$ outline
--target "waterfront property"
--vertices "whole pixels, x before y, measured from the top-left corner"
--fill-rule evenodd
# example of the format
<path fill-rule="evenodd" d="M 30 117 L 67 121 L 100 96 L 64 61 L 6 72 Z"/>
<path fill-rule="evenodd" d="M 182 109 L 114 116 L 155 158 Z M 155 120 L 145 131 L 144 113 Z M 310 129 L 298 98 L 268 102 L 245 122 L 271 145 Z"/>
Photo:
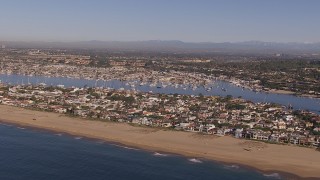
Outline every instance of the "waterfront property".
<path fill-rule="evenodd" d="M 72 88 L 37 86 L 30 85 L 24 86 L 19 85 L 15 86 L 2 85 L 0 93 L 0 102 L 5 105 L 17 106 L 21 107 L 54 112 L 86 118 L 122 122 L 136 124 L 144 126 L 168 128 L 174 130 L 179 130 L 224 136 L 229 135 L 238 138 L 243 138 L 270 142 L 275 143 L 284 143 L 319 148 L 320 136 L 320 115 L 307 111 L 287 109 L 275 104 L 265 103 L 256 103 L 238 98 L 211 96 L 180 95 L 176 94 L 172 95 L 137 92 L 128 90 L 114 90 L 102 88 Z"/>

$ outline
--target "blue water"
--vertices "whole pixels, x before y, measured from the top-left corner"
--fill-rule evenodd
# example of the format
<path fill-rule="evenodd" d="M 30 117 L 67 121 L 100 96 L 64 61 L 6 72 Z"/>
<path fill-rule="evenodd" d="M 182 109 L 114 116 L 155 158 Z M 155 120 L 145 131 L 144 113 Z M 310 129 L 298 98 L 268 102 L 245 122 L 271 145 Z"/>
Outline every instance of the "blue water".
<path fill-rule="evenodd" d="M 100 180 L 104 179 L 117 180 L 158 180 L 165 180 L 169 179 L 182 180 L 207 180 L 216 180 L 220 179 L 229 180 L 251 179 L 255 180 L 272 179 L 280 179 L 279 174 L 264 175 L 256 171 L 236 166 L 229 166 L 205 160 L 200 160 L 192 163 L 187 157 L 167 154 L 157 155 L 153 152 L 144 151 L 101 141 L 76 137 L 65 134 L 61 134 L 35 129 L 23 128 L 6 124 L 0 124 L 0 179 L 3 180 L 22 180 L 51 179 L 58 180 L 62 179 L 93 180 Z"/>
<path fill-rule="evenodd" d="M 147 84 L 140 87 L 138 82 L 135 89 L 139 91 L 146 92 L 153 91 L 151 92 L 157 93 L 174 94 L 174 93 L 190 95 L 198 95 L 201 93 L 204 95 L 213 95 L 224 96 L 231 95 L 234 97 L 238 97 L 240 96 L 245 99 L 250 100 L 254 102 L 267 102 L 281 104 L 285 106 L 292 105 L 294 109 L 298 109 L 307 110 L 320 114 L 320 99 L 316 99 L 303 97 L 299 97 L 290 95 L 267 93 L 262 92 L 258 93 L 251 91 L 247 89 L 243 89 L 227 82 L 221 81 L 217 81 L 211 85 L 212 89 L 210 91 L 206 91 L 205 87 L 200 87 L 194 90 L 188 86 L 184 89 L 181 87 L 176 88 L 172 86 L 168 86 L 164 88 L 151 87 Z M 82 87 L 86 86 L 91 87 L 107 87 L 115 89 L 123 88 L 126 89 L 131 89 L 131 87 L 126 85 L 126 82 L 115 80 L 105 81 L 101 80 L 95 81 L 96 80 L 75 79 L 58 77 L 54 77 L 32 76 L 32 77 L 20 75 L 10 75 L 0 74 L 0 81 L 5 83 L 18 84 L 25 84 L 29 83 L 34 84 L 45 83 L 48 85 L 57 85 L 61 84 L 66 86 L 64 87 Z M 220 88 L 225 88 L 226 90 L 225 92 Z"/>

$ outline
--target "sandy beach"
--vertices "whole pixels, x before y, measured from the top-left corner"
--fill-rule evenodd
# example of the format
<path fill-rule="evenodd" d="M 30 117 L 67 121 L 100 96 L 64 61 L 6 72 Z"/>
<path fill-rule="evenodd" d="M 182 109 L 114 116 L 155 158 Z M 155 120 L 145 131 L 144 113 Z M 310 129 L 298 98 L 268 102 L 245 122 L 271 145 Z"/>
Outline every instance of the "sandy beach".
<path fill-rule="evenodd" d="M 301 97 L 314 98 L 320 98 L 318 95 L 306 94 L 302 94 L 296 95 L 296 93 L 292 91 L 283 90 L 279 90 L 274 89 L 267 91 L 266 92 L 278 94 L 294 95 Z"/>
<path fill-rule="evenodd" d="M 296 93 L 292 91 L 282 90 L 270 89 L 272 90 L 270 90 L 267 92 L 279 94 L 283 94 L 292 95 Z"/>
<path fill-rule="evenodd" d="M 107 122 L 95 121 L 68 117 L 60 114 L 28 110 L 16 107 L 0 105 L 0 121 L 10 123 L 56 131 L 69 133 L 73 135 L 82 136 L 120 143 L 148 150 L 174 153 L 198 158 L 202 158 L 229 163 L 241 164 L 258 169 L 262 171 L 279 172 L 283 172 L 290 173 L 305 178 L 315 177 L 320 179 L 320 153 L 313 149 L 292 146 L 268 144 L 261 142 L 241 140 L 230 137 L 219 137 L 185 132 L 169 131 L 152 128 L 134 127 L 128 124 Z"/>

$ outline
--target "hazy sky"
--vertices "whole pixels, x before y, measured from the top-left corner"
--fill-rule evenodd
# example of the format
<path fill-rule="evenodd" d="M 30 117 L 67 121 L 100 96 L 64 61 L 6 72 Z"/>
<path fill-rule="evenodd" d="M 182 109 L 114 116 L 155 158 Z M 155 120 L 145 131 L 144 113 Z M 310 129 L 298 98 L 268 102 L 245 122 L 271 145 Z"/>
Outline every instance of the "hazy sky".
<path fill-rule="evenodd" d="M 108 40 L 124 41 L 147 40 L 180 40 L 190 42 L 230 42 L 255 40 L 283 42 L 320 42 L 320 0 L 0 0 L 0 40 L 20 40 L 27 41 L 31 40 L 52 41 Z"/>

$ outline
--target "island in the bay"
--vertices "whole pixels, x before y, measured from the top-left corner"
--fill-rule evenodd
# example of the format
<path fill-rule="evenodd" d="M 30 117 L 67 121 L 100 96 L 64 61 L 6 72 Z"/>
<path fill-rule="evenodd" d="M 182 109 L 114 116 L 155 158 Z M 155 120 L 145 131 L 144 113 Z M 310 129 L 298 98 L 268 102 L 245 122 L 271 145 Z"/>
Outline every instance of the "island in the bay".
<path fill-rule="evenodd" d="M 320 142 L 320 117 L 318 107 L 301 109 L 284 100 L 285 103 L 275 103 L 267 101 L 255 102 L 239 96 L 232 96 L 233 91 L 224 86 L 219 86 L 218 82 L 229 83 L 241 90 L 249 90 L 258 93 L 272 94 L 278 93 L 280 99 L 282 94 L 288 94 L 296 98 L 311 98 L 319 107 L 320 87 L 320 55 L 312 53 L 287 52 L 283 54 L 277 53 L 277 49 L 267 53 L 240 53 L 235 50 L 231 53 L 225 52 L 205 52 L 182 50 L 173 51 L 166 49 L 161 51 L 123 50 L 114 49 L 110 51 L 100 48 L 87 49 L 77 48 L 51 48 L 52 44 L 39 48 L 39 44 L 29 44 L 33 48 L 26 48 L 14 43 L 9 43 L 0 50 L 0 104 L 0 121 L 64 132 L 122 143 L 150 150 L 171 152 L 194 157 L 202 157 L 225 162 L 242 164 L 266 171 L 282 171 L 304 177 L 320 177 L 320 155 L 318 151 Z M 92 84 L 69 85 L 62 81 L 62 77 L 71 81 L 86 81 Z M 218 90 L 225 93 L 221 96 L 210 95 L 210 92 Z M 157 90 L 157 92 L 145 88 L 141 91 L 139 87 L 149 87 Z M 205 90 L 208 94 L 196 93 L 199 89 Z M 118 82 L 117 86 L 112 86 L 112 82 Z M 175 89 L 182 93 L 173 92 Z M 50 78 L 55 80 L 46 82 Z"/>

